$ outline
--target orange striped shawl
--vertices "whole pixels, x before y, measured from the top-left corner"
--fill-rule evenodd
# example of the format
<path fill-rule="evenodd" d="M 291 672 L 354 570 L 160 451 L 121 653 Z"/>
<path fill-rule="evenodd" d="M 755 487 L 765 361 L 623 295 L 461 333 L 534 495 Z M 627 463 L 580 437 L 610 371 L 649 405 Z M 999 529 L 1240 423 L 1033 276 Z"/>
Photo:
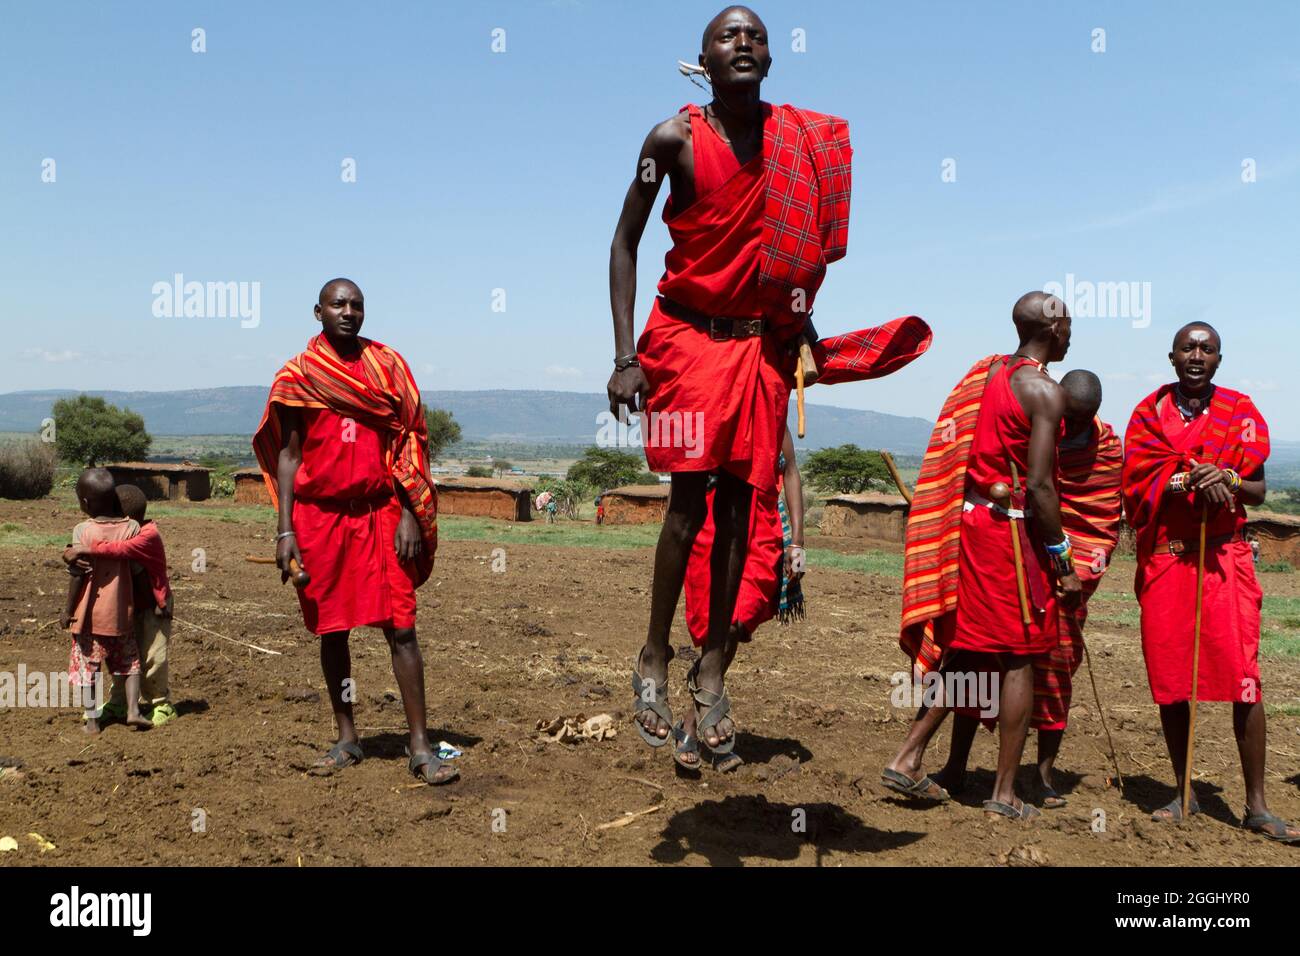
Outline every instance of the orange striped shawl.
<path fill-rule="evenodd" d="M 905 547 L 900 646 L 913 662 L 918 676 L 938 665 L 942 652 L 934 640 L 936 621 L 956 609 L 960 529 L 969 454 L 990 367 L 1004 356 L 991 354 L 975 363 L 949 395 L 942 408 L 923 459 L 907 521 Z"/>
<path fill-rule="evenodd" d="M 427 430 L 419 392 L 407 363 L 395 350 L 372 340 L 360 338 L 361 354 L 369 380 L 354 378 L 322 333 L 310 340 L 306 350 L 286 363 L 277 374 L 270 389 L 267 405 L 253 440 L 254 452 L 273 502 L 278 502 L 277 467 L 282 438 L 278 416 L 272 410 L 276 404 L 298 408 L 329 409 L 368 425 L 386 436 L 386 465 L 404 492 L 419 525 L 424 544 L 420 562 L 418 585 L 430 574 L 437 543 L 437 494 L 429 474 L 427 455 Z"/>
<path fill-rule="evenodd" d="M 1111 426 L 1097 418 L 1094 423 L 1092 441 L 1080 448 L 1061 450 L 1058 455 L 1059 486 L 1062 526 L 1072 542 L 1076 569 L 1082 581 L 1102 577 L 1118 540 L 1121 509 L 1121 480 L 1123 460 L 1121 443 Z"/>

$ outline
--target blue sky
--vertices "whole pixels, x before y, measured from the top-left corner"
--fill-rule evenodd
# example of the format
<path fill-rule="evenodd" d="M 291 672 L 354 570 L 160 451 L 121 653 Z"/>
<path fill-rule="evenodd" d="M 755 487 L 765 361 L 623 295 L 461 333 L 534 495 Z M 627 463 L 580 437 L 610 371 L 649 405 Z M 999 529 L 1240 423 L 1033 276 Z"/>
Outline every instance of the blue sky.
<path fill-rule="evenodd" d="M 1 16 L 0 267 L 9 347 L 0 358 L 0 387 L 158 389 L 263 383 L 314 331 L 311 307 L 322 280 L 340 273 L 357 279 L 367 295 L 367 333 L 405 353 L 423 389 L 508 387 L 603 391 L 613 351 L 607 284 L 608 245 L 642 138 L 652 125 L 703 94 L 675 71 L 675 59 L 694 59 L 702 28 L 721 3 L 580 2 L 424 3 L 7 3 Z M 945 393 L 975 357 L 1014 346 L 1008 312 L 1018 294 L 1051 282 L 1150 283 L 1149 326 L 1126 315 L 1079 318 L 1065 368 L 1090 367 L 1104 376 L 1106 417 L 1121 426 L 1136 401 L 1167 376 L 1169 337 L 1186 320 L 1211 320 L 1225 335 L 1222 383 L 1251 390 L 1279 438 L 1300 439 L 1300 402 L 1283 332 L 1297 327 L 1300 237 L 1300 5 L 1292 3 L 760 3 L 775 55 L 764 98 L 846 116 L 856 145 L 849 257 L 831 267 L 815 313 L 823 335 L 919 313 L 935 327 L 933 350 L 907 370 L 882 381 L 812 390 L 809 401 L 934 417 Z M 260 319 L 155 317 L 153 286 L 179 273 L 188 281 L 260 283 Z M 668 239 L 656 211 L 640 250 L 638 328 L 646 316 Z M 193 28 L 206 31 L 206 53 L 191 52 Z M 341 181 L 344 158 L 356 160 L 356 182 Z M 492 311 L 493 289 L 505 289 L 505 312 Z M 505 53 L 491 51 L 495 28 L 505 30 Z M 1105 52 L 1093 52 L 1095 28 L 1105 29 Z M 55 182 L 42 182 L 44 160 L 54 159 Z M 1255 182 L 1242 182 L 1244 160 L 1254 160 Z M 791 50 L 793 30 L 806 37 L 806 52 Z M 955 159 L 955 182 L 940 174 Z"/>

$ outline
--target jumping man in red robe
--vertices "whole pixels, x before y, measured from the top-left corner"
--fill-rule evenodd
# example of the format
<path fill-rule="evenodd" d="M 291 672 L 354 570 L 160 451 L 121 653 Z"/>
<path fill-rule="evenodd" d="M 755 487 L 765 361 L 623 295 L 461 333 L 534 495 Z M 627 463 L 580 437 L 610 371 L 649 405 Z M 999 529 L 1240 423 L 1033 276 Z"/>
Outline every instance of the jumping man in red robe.
<path fill-rule="evenodd" d="M 715 96 L 703 109 L 691 105 L 649 132 L 611 245 L 610 278 L 616 357 L 607 392 L 615 415 L 623 405 L 642 414 L 643 440 L 651 469 L 672 472 L 671 498 L 656 553 L 648 635 L 633 672 L 638 731 L 651 746 L 665 745 L 674 729 L 666 683 L 671 652 L 670 631 L 694 538 L 704 522 L 709 474 L 716 474 L 708 637 L 688 680 L 694 706 L 676 732 L 693 734 L 719 756 L 732 752 L 735 730 L 723 684 L 726 663 L 734 653 L 733 614 L 745 560 L 753 492 L 775 494 L 780 435 L 794 378 L 790 344 L 802 333 L 814 338 L 807 315 L 827 262 L 844 255 L 849 184 L 847 128 L 841 119 L 762 102 L 759 88 L 771 64 L 765 26 L 750 9 L 732 6 L 713 19 L 705 30 L 699 62 Z M 672 186 L 664 217 L 674 241 L 651 316 L 639 340 L 634 338 L 636 251 L 665 175 Z"/>
<path fill-rule="evenodd" d="M 416 590 L 431 574 L 436 543 L 436 494 L 428 473 L 426 425 L 420 395 L 405 360 L 391 348 L 359 336 L 364 317 L 364 298 L 354 282 L 335 278 L 322 288 L 314 311 L 323 331 L 277 373 L 254 443 L 256 456 L 279 512 L 277 563 L 287 578 L 291 560 L 297 561 L 312 579 L 298 594 L 306 626 L 320 638 L 320 659 L 340 736 L 314 769 L 327 773 L 363 759 L 353 715 L 354 690 L 348 641 L 352 627 L 381 627 L 387 639 L 409 729 L 408 767 L 423 783 L 443 785 L 459 775 L 434 752 L 427 735 L 423 662 L 415 632 Z"/>
<path fill-rule="evenodd" d="M 1212 383 L 1221 361 L 1221 338 L 1209 324 L 1194 321 L 1176 332 L 1169 358 L 1179 381 L 1162 386 L 1137 405 L 1126 431 L 1123 481 L 1126 516 L 1136 535 L 1138 566 L 1134 584 L 1140 606 L 1143 651 L 1154 701 L 1159 707 L 1162 727 L 1180 795 L 1152 815 L 1157 821 L 1180 821 L 1189 729 L 1193 642 L 1201 525 L 1204 515 L 1206 535 L 1197 693 L 1198 701 L 1230 701 L 1233 705 L 1233 725 L 1247 792 L 1242 826 L 1279 842 L 1300 842 L 1300 830 L 1269 813 L 1265 798 L 1265 718 L 1258 657 L 1263 596 L 1255 575 L 1250 544 L 1244 539 L 1245 505 L 1261 505 L 1266 493 L 1264 466 L 1270 448 L 1266 422 L 1249 396 Z M 1200 812 L 1193 795 L 1189 812 Z"/>

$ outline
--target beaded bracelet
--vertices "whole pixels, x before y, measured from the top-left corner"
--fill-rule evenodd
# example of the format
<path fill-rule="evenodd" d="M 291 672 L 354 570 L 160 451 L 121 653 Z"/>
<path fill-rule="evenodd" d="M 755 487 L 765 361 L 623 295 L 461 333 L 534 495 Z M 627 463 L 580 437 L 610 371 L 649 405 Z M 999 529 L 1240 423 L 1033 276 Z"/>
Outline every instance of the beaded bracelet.
<path fill-rule="evenodd" d="M 1240 474 L 1233 469 L 1229 468 L 1223 470 L 1227 477 L 1230 490 L 1234 495 L 1238 493 L 1242 485 L 1243 480 Z"/>

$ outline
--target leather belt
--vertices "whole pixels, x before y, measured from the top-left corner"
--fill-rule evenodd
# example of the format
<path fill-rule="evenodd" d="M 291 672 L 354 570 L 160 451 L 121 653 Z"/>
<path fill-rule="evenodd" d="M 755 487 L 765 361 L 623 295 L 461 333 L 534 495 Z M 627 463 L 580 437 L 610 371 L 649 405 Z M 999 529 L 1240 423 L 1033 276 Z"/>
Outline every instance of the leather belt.
<path fill-rule="evenodd" d="M 970 511 L 977 507 L 984 507 L 1014 519 L 1022 520 L 1032 514 L 1032 510 L 1027 508 L 1023 509 L 1005 508 L 990 500 L 973 490 L 967 490 L 963 505 L 963 511 Z"/>
<path fill-rule="evenodd" d="M 1160 550 L 1167 549 L 1169 554 L 1177 556 L 1188 554 L 1197 554 L 1199 547 L 1199 539 L 1168 539 L 1170 540 L 1156 542 L 1155 549 Z M 1207 551 L 1225 544 L 1246 540 L 1242 532 L 1234 532 L 1230 534 L 1213 537 L 1207 537 L 1206 544 Z"/>
<path fill-rule="evenodd" d="M 661 310 L 674 318 L 690 322 L 707 332 L 712 340 L 717 341 L 748 338 L 763 335 L 767 328 L 767 320 L 762 318 L 750 318 L 719 316 L 709 316 L 660 295 L 658 302 Z"/>

